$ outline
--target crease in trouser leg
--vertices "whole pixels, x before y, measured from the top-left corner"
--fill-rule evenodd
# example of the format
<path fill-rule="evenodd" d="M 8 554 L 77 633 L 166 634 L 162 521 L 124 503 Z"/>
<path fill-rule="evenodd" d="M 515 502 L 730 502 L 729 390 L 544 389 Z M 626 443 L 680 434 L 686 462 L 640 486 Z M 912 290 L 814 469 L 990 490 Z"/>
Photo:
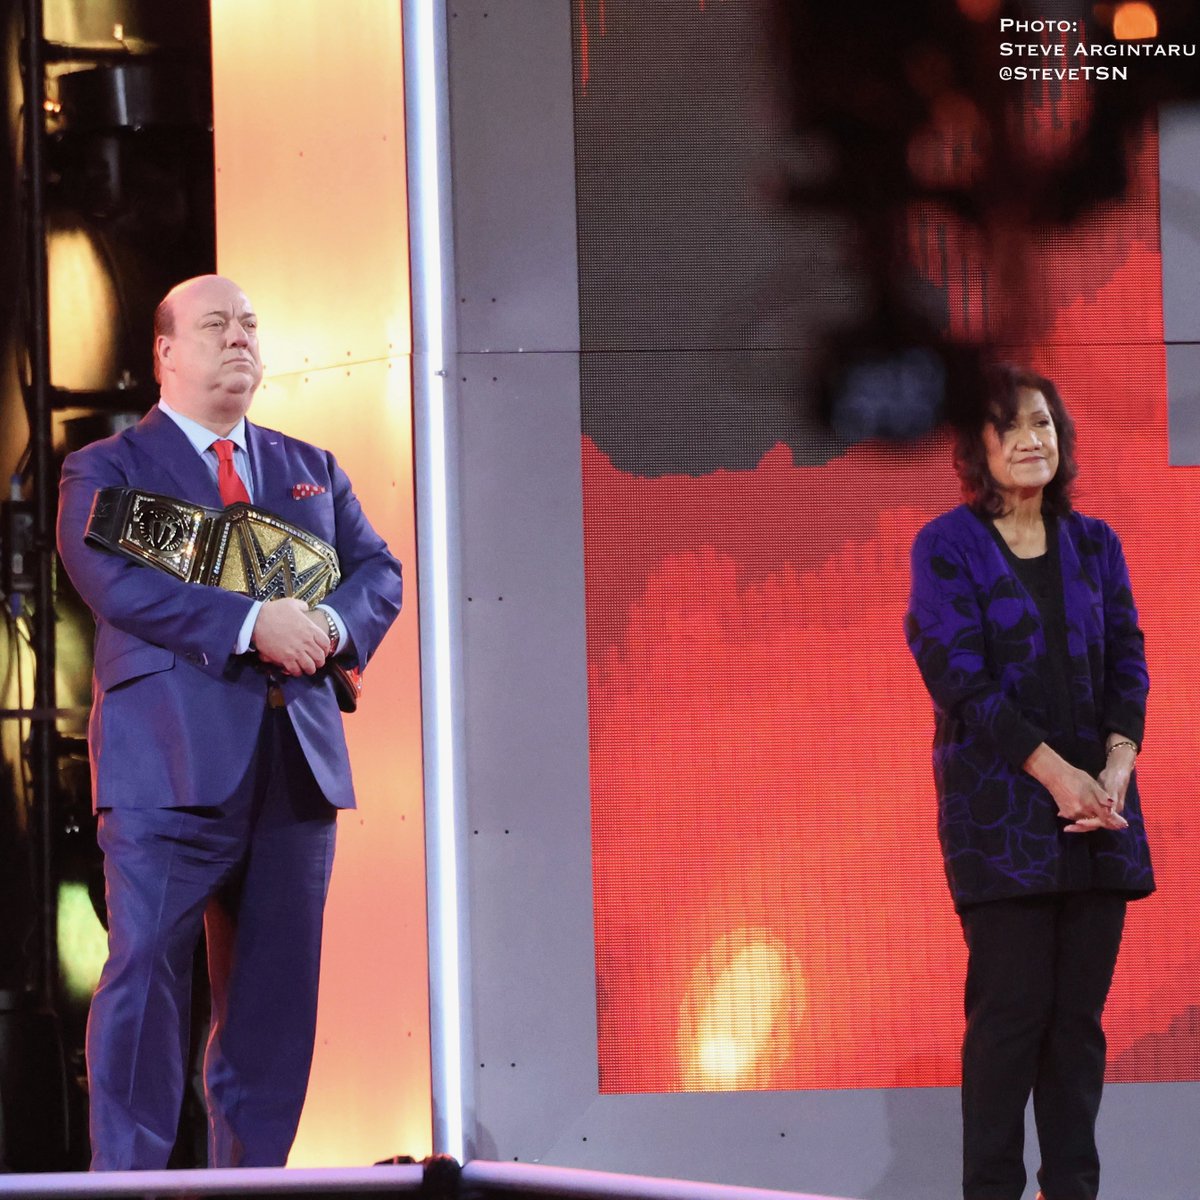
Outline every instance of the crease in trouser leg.
<path fill-rule="evenodd" d="M 205 1082 L 210 1122 L 210 1162 L 212 1166 L 285 1166 L 301 1116 L 314 1050 L 324 906 L 330 881 L 336 833 L 336 810 L 325 800 L 312 777 L 289 721 L 283 716 L 264 729 L 262 789 L 255 801 L 245 867 L 236 890 L 223 894 L 209 911 L 215 1018 L 205 1058 Z"/>

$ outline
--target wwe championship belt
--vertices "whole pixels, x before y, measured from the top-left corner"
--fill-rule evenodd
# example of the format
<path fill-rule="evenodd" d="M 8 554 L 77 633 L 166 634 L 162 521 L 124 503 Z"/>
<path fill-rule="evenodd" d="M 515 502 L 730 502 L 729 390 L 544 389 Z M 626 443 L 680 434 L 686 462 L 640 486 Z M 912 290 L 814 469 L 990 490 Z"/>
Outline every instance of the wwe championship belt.
<path fill-rule="evenodd" d="M 209 508 L 161 495 L 121 487 L 101 489 L 96 494 L 85 535 L 87 542 L 166 572 L 186 582 L 219 587 L 261 601 L 293 597 L 314 606 L 334 591 L 342 577 L 336 549 L 315 535 L 271 513 L 240 501 L 224 509 Z M 359 673 L 330 660 L 329 665 L 342 711 L 353 712 L 362 689 Z"/>

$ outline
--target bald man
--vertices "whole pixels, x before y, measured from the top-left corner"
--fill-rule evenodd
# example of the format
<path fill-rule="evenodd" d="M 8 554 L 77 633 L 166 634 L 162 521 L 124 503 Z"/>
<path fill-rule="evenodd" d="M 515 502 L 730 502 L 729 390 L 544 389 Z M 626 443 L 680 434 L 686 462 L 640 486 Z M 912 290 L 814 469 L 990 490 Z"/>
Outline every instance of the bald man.
<path fill-rule="evenodd" d="M 328 452 L 248 422 L 246 415 L 262 376 L 257 319 L 246 295 L 230 280 L 216 275 L 187 280 L 168 293 L 155 315 L 155 362 L 162 398 L 138 425 L 67 456 L 61 480 L 58 540 L 63 566 L 95 617 L 94 687 L 89 736 L 94 802 L 105 866 L 110 952 L 89 1014 L 87 1049 L 93 1170 L 166 1167 L 175 1137 L 186 1076 L 192 960 L 202 927 L 206 930 L 214 1015 L 204 1065 L 211 1166 L 283 1165 L 292 1145 L 307 1086 L 314 1039 L 323 910 L 333 857 L 336 812 L 355 805 L 341 716 L 326 659 L 361 668 L 401 609 L 401 567 L 369 524 L 344 472 Z M 343 579 L 318 609 L 293 598 L 266 601 L 181 579 L 84 541 L 93 501 L 99 489 L 132 488 L 215 509 L 241 498 L 335 547 Z"/>

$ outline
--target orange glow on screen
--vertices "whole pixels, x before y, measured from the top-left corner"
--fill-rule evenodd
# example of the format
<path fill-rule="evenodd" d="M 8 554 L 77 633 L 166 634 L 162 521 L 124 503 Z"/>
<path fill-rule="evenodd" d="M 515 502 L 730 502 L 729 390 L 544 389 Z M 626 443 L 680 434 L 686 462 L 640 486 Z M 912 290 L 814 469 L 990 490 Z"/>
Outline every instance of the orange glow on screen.
<path fill-rule="evenodd" d="M 1144 3 L 1121 3 L 1116 8 L 1113 21 L 1113 36 L 1120 40 L 1144 39 L 1158 37 L 1158 22 L 1156 13 L 1151 5 Z"/>
<path fill-rule="evenodd" d="M 805 985 L 798 957 L 768 931 L 739 929 L 718 939 L 695 969 L 679 1015 L 678 1048 L 680 1068 L 685 1090 L 738 1090 L 770 1087 L 775 1070 L 787 1059 L 792 1046 L 792 1031 L 804 1017 Z"/>

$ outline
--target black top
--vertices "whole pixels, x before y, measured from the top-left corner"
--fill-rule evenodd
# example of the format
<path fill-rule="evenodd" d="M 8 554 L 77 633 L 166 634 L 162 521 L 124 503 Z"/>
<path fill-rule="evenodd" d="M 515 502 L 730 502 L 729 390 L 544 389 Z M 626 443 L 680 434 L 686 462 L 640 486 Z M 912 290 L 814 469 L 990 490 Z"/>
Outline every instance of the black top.
<path fill-rule="evenodd" d="M 1046 648 L 1039 675 L 1046 694 L 1046 710 L 1050 731 L 1046 737 L 1046 743 L 1069 763 L 1094 775 L 1100 768 L 1075 735 L 1076 715 L 1070 680 L 1071 670 L 1056 518 L 1045 515 L 1046 552 L 1034 558 L 1020 558 L 1014 554 L 992 522 L 988 525 L 1020 582 L 1033 599 L 1041 618 Z M 1062 890 L 1086 889 L 1094 886 L 1091 846 L 1085 836 L 1065 835 L 1064 853 L 1059 865 L 1059 885 Z"/>
<path fill-rule="evenodd" d="M 1070 681 L 1071 671 L 1056 521 L 1052 514 L 1044 517 L 1047 549 L 1042 555 L 1032 558 L 1021 558 L 1014 554 L 992 521 L 988 527 L 1020 582 L 1033 599 L 1041 618 L 1046 649 L 1040 676 L 1046 695 L 1046 708 L 1050 730 L 1046 742 L 1072 765 L 1095 772 L 1094 764 L 1086 763 L 1075 738 L 1076 718 Z"/>

